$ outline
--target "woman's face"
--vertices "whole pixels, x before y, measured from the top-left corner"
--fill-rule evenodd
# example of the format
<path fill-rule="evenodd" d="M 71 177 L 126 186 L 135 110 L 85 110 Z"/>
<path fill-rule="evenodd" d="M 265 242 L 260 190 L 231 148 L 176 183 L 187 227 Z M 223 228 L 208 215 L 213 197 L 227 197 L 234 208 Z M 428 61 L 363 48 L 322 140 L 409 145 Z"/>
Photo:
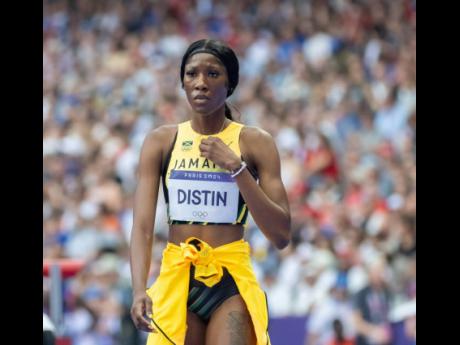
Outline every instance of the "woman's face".
<path fill-rule="evenodd" d="M 228 83 L 227 71 L 225 67 L 218 58 L 211 54 L 203 53 L 198 53 L 189 58 L 185 66 L 184 81 L 184 88 L 189 103 L 194 111 L 203 115 L 210 115 L 223 106 L 227 97 Z"/>

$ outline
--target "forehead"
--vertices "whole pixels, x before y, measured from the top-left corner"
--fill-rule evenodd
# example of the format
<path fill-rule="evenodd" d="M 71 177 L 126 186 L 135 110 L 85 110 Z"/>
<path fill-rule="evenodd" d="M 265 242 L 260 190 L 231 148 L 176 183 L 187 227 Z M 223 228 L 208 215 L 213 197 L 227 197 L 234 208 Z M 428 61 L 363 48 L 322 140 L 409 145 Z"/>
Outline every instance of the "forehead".
<path fill-rule="evenodd" d="M 218 67 L 224 67 L 224 66 L 220 59 L 213 55 L 208 53 L 198 53 L 193 55 L 187 60 L 186 67 L 192 68 L 193 67 L 205 67 L 209 66 Z"/>

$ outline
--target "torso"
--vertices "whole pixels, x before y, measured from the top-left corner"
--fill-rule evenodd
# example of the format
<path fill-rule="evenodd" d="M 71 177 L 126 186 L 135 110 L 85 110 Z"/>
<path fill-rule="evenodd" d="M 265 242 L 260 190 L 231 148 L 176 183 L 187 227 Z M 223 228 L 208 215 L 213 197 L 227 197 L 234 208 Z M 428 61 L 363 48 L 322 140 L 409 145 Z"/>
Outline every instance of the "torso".
<path fill-rule="evenodd" d="M 169 227 L 168 237 L 168 241 L 178 245 L 190 237 L 197 237 L 214 247 L 242 239 L 244 235 L 244 230 L 243 225 L 239 224 L 209 225 L 172 224 L 171 224 Z M 247 139 L 245 134 L 249 129 L 243 126 L 240 139 L 240 148 L 241 154 L 250 168 L 257 172 L 256 165 L 248 147 Z M 164 129 L 168 133 L 166 134 L 167 140 L 163 141 L 162 152 L 162 161 L 165 162 L 167 154 L 173 144 L 174 138 L 178 129 L 178 125 L 172 125 L 170 126 L 165 126 Z"/>
<path fill-rule="evenodd" d="M 215 247 L 239 240 L 243 238 L 244 230 L 242 225 L 205 225 L 207 226 L 199 225 L 176 225 L 178 224 L 169 226 L 168 241 L 179 245 L 180 243 L 185 241 L 188 237 L 196 237 L 208 243 L 210 246 Z"/>

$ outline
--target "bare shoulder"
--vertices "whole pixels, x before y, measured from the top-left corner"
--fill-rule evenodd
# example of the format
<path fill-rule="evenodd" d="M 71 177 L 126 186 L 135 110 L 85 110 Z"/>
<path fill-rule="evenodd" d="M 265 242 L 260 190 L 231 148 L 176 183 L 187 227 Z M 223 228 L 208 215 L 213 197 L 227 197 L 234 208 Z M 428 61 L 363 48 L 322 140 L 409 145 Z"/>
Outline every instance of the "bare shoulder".
<path fill-rule="evenodd" d="M 160 165 L 167 153 L 173 142 L 175 134 L 177 130 L 177 125 L 164 125 L 154 129 L 149 132 L 146 136 L 143 143 L 141 151 L 141 161 L 151 162 L 147 164 L 156 164 Z"/>
<path fill-rule="evenodd" d="M 177 131 L 178 125 L 163 125 L 150 131 L 147 135 L 145 139 L 144 145 L 149 146 L 153 145 L 158 148 L 160 146 L 162 150 L 167 148 L 171 145 L 175 135 Z"/>
<path fill-rule="evenodd" d="M 272 135 L 270 133 L 263 129 L 259 127 L 251 126 L 246 126 L 246 125 L 242 128 L 241 135 L 248 138 L 249 139 L 256 139 L 258 138 L 267 140 L 273 139 Z"/>
<path fill-rule="evenodd" d="M 163 125 L 156 128 L 150 131 L 147 136 L 149 138 L 164 140 L 170 138 L 172 139 L 177 131 L 178 126 L 179 125 L 176 124 L 172 125 Z"/>
<path fill-rule="evenodd" d="M 246 126 L 242 128 L 240 140 L 240 145 L 241 151 L 244 157 L 250 161 L 254 166 L 258 168 L 262 161 L 273 160 L 277 155 L 277 151 L 274 138 L 269 132 L 258 127 L 250 126 Z"/>
<path fill-rule="evenodd" d="M 251 150 L 263 148 L 268 149 L 275 146 L 275 141 L 273 137 L 270 133 L 265 130 L 258 127 L 250 126 L 244 126 L 242 129 L 240 143 L 246 148 Z"/>

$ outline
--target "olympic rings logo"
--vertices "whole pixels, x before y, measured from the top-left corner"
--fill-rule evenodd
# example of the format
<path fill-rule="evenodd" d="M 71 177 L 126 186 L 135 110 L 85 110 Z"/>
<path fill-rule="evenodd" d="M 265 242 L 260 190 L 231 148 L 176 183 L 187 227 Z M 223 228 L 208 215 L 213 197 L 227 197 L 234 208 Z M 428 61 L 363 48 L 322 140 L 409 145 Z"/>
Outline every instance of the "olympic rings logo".
<path fill-rule="evenodd" d="M 193 211 L 192 215 L 195 217 L 202 218 L 204 218 L 208 216 L 208 213 L 205 211 L 201 212 L 203 211 Z"/>

